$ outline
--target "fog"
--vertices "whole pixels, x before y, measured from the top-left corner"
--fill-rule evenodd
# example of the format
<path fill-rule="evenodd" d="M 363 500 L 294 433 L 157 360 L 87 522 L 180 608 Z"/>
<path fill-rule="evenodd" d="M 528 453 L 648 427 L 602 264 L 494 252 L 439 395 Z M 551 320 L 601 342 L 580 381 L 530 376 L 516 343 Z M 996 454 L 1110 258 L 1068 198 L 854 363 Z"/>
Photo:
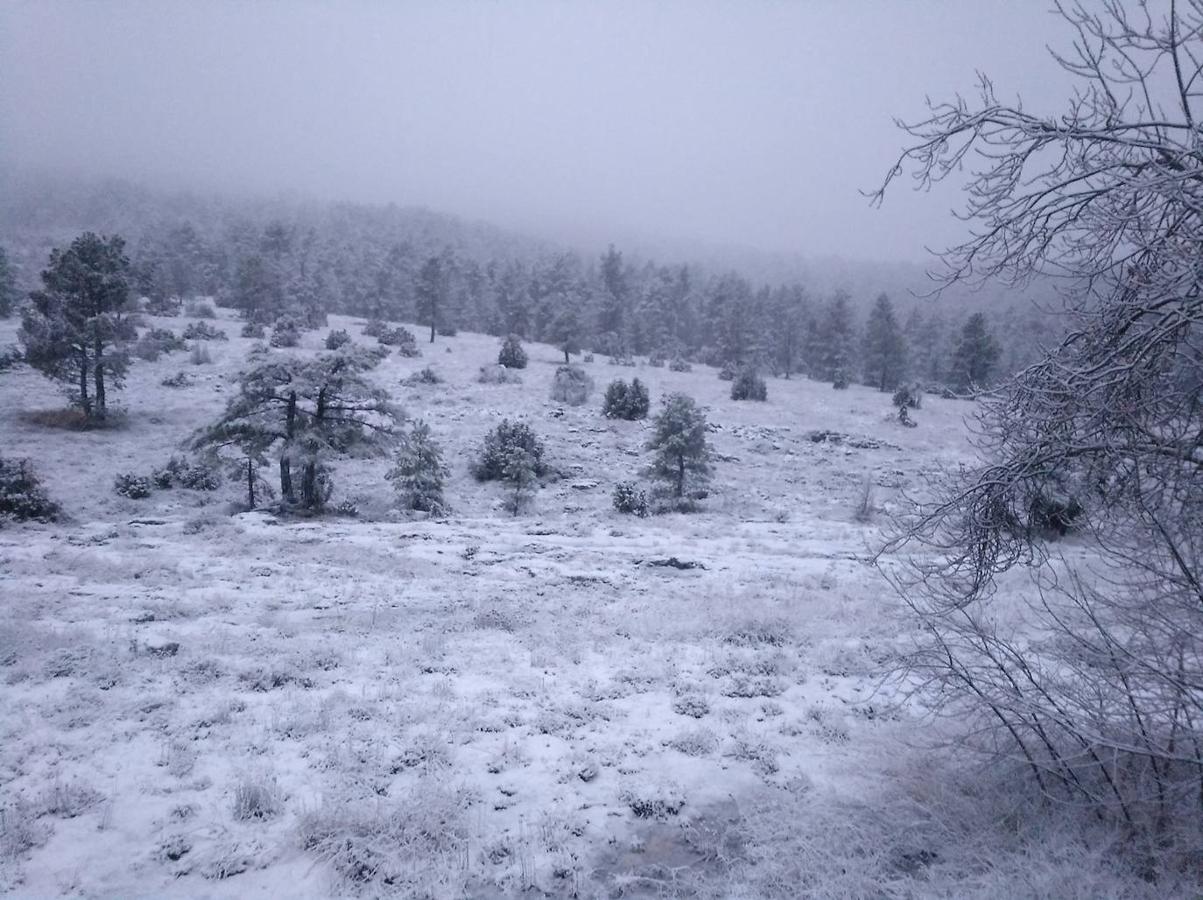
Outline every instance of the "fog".
<path fill-rule="evenodd" d="M 519 228 L 542 237 L 599 241 L 665 237 L 817 256 L 910 260 L 964 232 L 948 210 L 958 202 L 953 189 L 925 196 L 898 189 L 878 211 L 858 193 L 877 184 L 903 143 L 892 118 L 921 116 L 926 94 L 938 99 L 973 87 L 977 70 L 988 72 L 1004 98 L 1019 94 L 1034 110 L 1055 110 L 1067 90 L 1044 45 L 1064 35 L 1044 2 L 729 2 L 317 3 L 8 2 L 0 10 L 0 165 L 121 177 L 161 186 L 264 193 L 286 190 L 327 198 L 420 205 Z"/>

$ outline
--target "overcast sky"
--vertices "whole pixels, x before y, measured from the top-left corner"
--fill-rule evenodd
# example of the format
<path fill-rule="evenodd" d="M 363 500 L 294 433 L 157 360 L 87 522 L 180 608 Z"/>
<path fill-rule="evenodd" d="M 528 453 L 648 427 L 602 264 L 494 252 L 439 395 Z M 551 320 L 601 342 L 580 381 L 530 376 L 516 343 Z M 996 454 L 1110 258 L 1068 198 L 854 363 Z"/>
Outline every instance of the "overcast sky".
<path fill-rule="evenodd" d="M 639 234 L 743 245 L 766 250 L 873 259 L 922 259 L 924 245 L 947 243 L 963 228 L 948 215 L 956 194 L 893 193 L 884 210 L 871 210 L 857 190 L 875 186 L 902 144 L 891 117 L 917 117 L 928 94 L 938 99 L 973 86 L 977 69 L 989 73 L 1004 98 L 1020 94 L 1032 109 L 1059 109 L 1067 83 L 1046 56 L 1046 43 L 1064 44 L 1064 31 L 1044 0 L 894 0 L 553 2 L 225 2 L 0 0 L 0 162 L 126 177 L 162 185 L 273 193 L 282 189 L 342 199 L 422 205 L 536 232 L 601 240 Z"/>

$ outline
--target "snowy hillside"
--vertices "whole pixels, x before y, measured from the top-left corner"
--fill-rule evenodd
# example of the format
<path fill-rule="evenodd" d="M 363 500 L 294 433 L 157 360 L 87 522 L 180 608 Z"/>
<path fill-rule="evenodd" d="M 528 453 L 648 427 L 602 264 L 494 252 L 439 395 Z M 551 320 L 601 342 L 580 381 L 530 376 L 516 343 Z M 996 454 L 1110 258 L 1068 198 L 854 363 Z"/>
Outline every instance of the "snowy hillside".
<path fill-rule="evenodd" d="M 496 360 L 498 340 L 474 333 L 440 338 L 416 360 L 390 356 L 370 377 L 431 428 L 450 462 L 449 517 L 437 521 L 396 511 L 385 460 L 336 462 L 334 502 L 351 501 L 359 515 L 296 520 L 236 510 L 242 486 L 230 482 L 214 493 L 162 489 L 139 501 L 113 493 L 117 473 L 150 474 L 225 407 L 251 344 L 225 309 L 219 314 L 230 341 L 208 343 L 213 362 L 193 366 L 185 352 L 135 364 L 118 402 L 129 409 L 124 428 L 82 432 L 43 424 L 64 403 L 58 388 L 27 367 L 0 377 L 0 453 L 29 458 L 70 517 L 66 523 L 9 525 L 0 530 L 0 698 L 0 891 L 16 895 L 279 897 L 371 896 L 1072 897 L 1163 895 L 1164 889 L 1109 873 L 1108 843 L 1071 819 L 1026 819 L 1024 801 L 997 786 L 1015 774 L 941 749 L 939 730 L 885 677 L 910 626 L 869 560 L 885 521 L 934 470 L 968 459 L 967 401 L 925 398 L 912 430 L 898 425 L 887 394 L 798 380 L 771 379 L 767 403 L 734 402 L 714 371 L 584 364 L 596 386 L 585 406 L 564 408 L 548 399 L 559 351 L 534 344 L 520 384 L 478 384 L 477 369 Z M 599 408 L 607 382 L 635 374 L 650 387 L 654 409 L 668 391 L 687 392 L 707 409 L 715 455 L 714 491 L 698 514 L 634 518 L 611 508 L 613 484 L 640 476 L 649 424 L 604 419 Z M 525 419 L 543 439 L 556 475 L 544 481 L 531 512 L 514 518 L 500 508 L 501 488 L 473 480 L 467 468 L 485 432 L 505 416 Z M 442 383 L 407 387 L 401 380 L 429 365 Z M 318 353 L 328 329 L 306 334 L 300 353 Z M 360 342 L 363 321 L 331 318 Z M 12 343 L 16 322 L 0 322 L 0 347 Z M 873 517 L 857 519 L 868 480 Z M 161 385 L 179 370 L 191 376 L 184 388 Z M 151 319 L 178 332 L 184 319 Z"/>

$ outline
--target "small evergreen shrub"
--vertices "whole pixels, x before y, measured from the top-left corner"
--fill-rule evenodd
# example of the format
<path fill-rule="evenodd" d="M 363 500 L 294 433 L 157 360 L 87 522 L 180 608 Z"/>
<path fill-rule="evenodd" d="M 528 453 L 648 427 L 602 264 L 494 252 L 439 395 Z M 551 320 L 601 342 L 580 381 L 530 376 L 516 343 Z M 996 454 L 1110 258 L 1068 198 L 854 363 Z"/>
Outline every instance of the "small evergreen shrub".
<path fill-rule="evenodd" d="M 1075 496 L 1056 496 L 1042 491 L 1034 496 L 1029 507 L 1029 528 L 1045 537 L 1064 536 L 1073 528 L 1078 519 L 1085 515 L 1085 510 Z"/>
<path fill-rule="evenodd" d="M 24 361 L 24 354 L 19 346 L 14 345 L 0 351 L 0 372 L 4 372 L 13 369 Z"/>
<path fill-rule="evenodd" d="M 399 502 L 403 508 L 441 515 L 447 511 L 443 490 L 448 471 L 443 462 L 441 447 L 433 439 L 428 426 L 420 420 L 414 422 L 410 430 L 401 435 L 394 466 L 386 476 L 393 484 L 398 493 Z"/>
<path fill-rule="evenodd" d="M 615 418 L 634 421 L 646 418 L 650 407 L 650 400 L 647 389 L 636 377 L 629 385 L 621 380 L 615 380 L 607 388 L 603 405 L 603 414 L 608 418 Z"/>
<path fill-rule="evenodd" d="M 517 373 L 502 365 L 488 365 L 480 367 L 477 378 L 478 383 L 487 384 L 522 384 L 522 378 Z"/>
<path fill-rule="evenodd" d="M 6 459 L 0 456 L 0 520 L 9 519 L 20 521 L 33 520 L 46 522 L 58 519 L 61 514 L 61 507 L 50 498 L 28 460 Z"/>
<path fill-rule="evenodd" d="M 412 374 L 403 380 L 403 384 L 409 386 L 433 385 L 442 383 L 443 379 L 431 368 L 428 366 L 421 370 Z"/>
<path fill-rule="evenodd" d="M 919 409 L 921 406 L 923 393 L 922 389 L 918 384 L 912 383 L 903 383 L 895 392 L 892 399 L 893 405 L 900 408 L 904 406 L 911 409 Z"/>
<path fill-rule="evenodd" d="M 114 483 L 114 491 L 120 495 L 132 499 L 143 499 L 149 497 L 152 491 L 152 484 L 148 478 L 130 473 L 124 473 L 117 476 Z"/>
<path fill-rule="evenodd" d="M 421 356 L 421 352 L 417 345 L 416 339 L 412 332 L 402 326 L 398 326 L 393 329 L 384 329 L 378 337 L 378 342 L 382 345 L 396 347 L 399 355 L 409 358 Z"/>
<path fill-rule="evenodd" d="M 668 368 L 671 372 L 687 373 L 692 371 L 692 367 L 689 362 L 679 357 L 676 357 L 670 361 Z"/>
<path fill-rule="evenodd" d="M 500 350 L 497 364 L 508 369 L 522 369 L 526 367 L 528 362 L 528 357 L 517 335 L 511 334 L 505 339 Z"/>
<path fill-rule="evenodd" d="M 524 448 L 515 446 L 509 449 L 505 455 L 502 468 L 503 478 L 513 489 L 505 498 L 503 504 L 506 510 L 515 516 L 529 508 L 533 500 L 537 486 L 536 460 L 534 456 Z"/>
<path fill-rule="evenodd" d="M 833 389 L 839 390 L 848 389 L 850 382 L 846 370 L 841 367 L 836 369 L 833 376 Z"/>
<path fill-rule="evenodd" d="M 165 490 L 175 487 L 205 491 L 214 491 L 221 485 L 222 477 L 220 470 L 213 465 L 201 460 L 189 460 L 185 458 L 172 456 L 167 464 L 153 472 L 151 478 L 155 486 Z"/>
<path fill-rule="evenodd" d="M 378 319 L 369 319 L 362 330 L 362 334 L 369 337 L 375 337 L 379 338 L 387 329 L 386 323 Z"/>
<path fill-rule="evenodd" d="M 258 340 L 263 340 L 266 335 L 266 330 L 262 323 L 254 321 L 249 321 L 244 323 L 240 331 L 240 337 Z"/>
<path fill-rule="evenodd" d="M 333 351 L 338 349 L 351 343 L 351 337 L 347 331 L 341 329 L 332 331 L 326 336 L 324 344 L 326 349 Z"/>
<path fill-rule="evenodd" d="M 175 317 L 179 315 L 183 304 L 178 296 L 168 297 L 152 298 L 147 301 L 144 308 L 145 312 L 149 315 L 165 317 Z"/>
<path fill-rule="evenodd" d="M 767 387 L 765 382 L 754 369 L 744 369 L 733 382 L 731 392 L 731 399 L 736 401 L 749 400 L 762 402 L 767 400 Z"/>
<path fill-rule="evenodd" d="M 207 322 L 197 321 L 189 324 L 183 331 L 182 338 L 187 341 L 228 341 L 228 335 L 223 331 L 215 328 Z"/>
<path fill-rule="evenodd" d="M 133 348 L 134 355 L 146 361 L 155 361 L 163 354 L 186 349 L 186 342 L 168 329 L 152 328 L 141 336 Z"/>
<path fill-rule="evenodd" d="M 179 371 L 175 375 L 169 376 L 161 381 L 162 386 L 170 388 L 179 388 L 186 387 L 192 384 L 192 377 L 183 371 Z"/>
<path fill-rule="evenodd" d="M 472 466 L 472 473 L 478 481 L 501 480 L 506 478 L 505 471 L 507 459 L 515 449 L 524 451 L 530 458 L 535 475 L 540 477 L 546 473 L 547 467 L 544 461 L 544 448 L 534 431 L 525 423 L 505 419 L 486 435 L 478 457 Z"/>
<path fill-rule="evenodd" d="M 719 371 L 718 376 L 720 380 L 729 381 L 733 381 L 737 374 L 736 366 L 730 362 L 724 362 Z"/>
<path fill-rule="evenodd" d="M 592 378 L 582 369 L 576 366 L 568 365 L 558 367 L 554 377 L 551 393 L 552 400 L 574 406 L 578 406 L 585 403 L 593 386 Z"/>
<path fill-rule="evenodd" d="M 661 368 L 665 367 L 667 360 L 666 354 L 663 351 L 657 350 L 649 354 L 648 365 L 654 368 Z"/>
<path fill-rule="evenodd" d="M 195 319 L 217 319 L 217 314 L 213 305 L 207 301 L 193 300 L 184 304 L 184 313 L 187 317 Z"/>
<path fill-rule="evenodd" d="M 613 506 L 619 513 L 632 514 L 642 518 L 649 515 L 649 503 L 646 493 L 637 487 L 635 483 L 628 481 L 623 481 L 616 485 L 612 495 Z"/>
<path fill-rule="evenodd" d="M 269 342 L 270 346 L 277 348 L 287 348 L 296 347 L 300 344 L 302 329 L 301 323 L 295 317 L 286 315 L 279 317 L 273 325 L 271 337 Z"/>

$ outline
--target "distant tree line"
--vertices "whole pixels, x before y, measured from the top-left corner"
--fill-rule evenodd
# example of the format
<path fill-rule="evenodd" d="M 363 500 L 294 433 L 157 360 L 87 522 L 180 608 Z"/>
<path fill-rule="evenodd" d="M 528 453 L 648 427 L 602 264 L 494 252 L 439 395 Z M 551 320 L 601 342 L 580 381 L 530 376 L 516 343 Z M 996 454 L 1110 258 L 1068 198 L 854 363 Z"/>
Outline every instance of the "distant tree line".
<path fill-rule="evenodd" d="M 983 386 L 1033 360 L 1048 318 L 1013 306 L 990 315 L 949 313 L 912 298 L 903 312 L 890 297 L 854 298 L 844 290 L 817 297 L 803 284 L 758 285 L 738 273 L 711 274 L 697 266 L 633 262 L 612 245 L 596 259 L 507 240 L 488 230 L 484 240 L 467 226 L 433 216 L 409 218 L 396 209 L 341 206 L 293 209 L 291 218 L 260 219 L 198 204 L 187 210 L 193 217 L 160 221 L 161 212 L 130 211 L 125 250 L 130 294 L 148 298 L 150 312 L 173 314 L 190 298 L 204 296 L 240 310 L 249 322 L 271 326 L 286 317 L 303 327 L 323 324 L 327 313 L 350 314 L 376 320 L 414 322 L 429 329 L 429 340 L 461 329 L 551 343 L 569 356 L 582 351 L 622 358 L 637 355 L 686 360 L 786 377 L 802 376 L 835 382 L 857 381 L 891 392 L 906 380 L 962 391 Z M 17 292 L 13 264 L 0 254 L 0 315 L 20 307 L 29 291 Z"/>

